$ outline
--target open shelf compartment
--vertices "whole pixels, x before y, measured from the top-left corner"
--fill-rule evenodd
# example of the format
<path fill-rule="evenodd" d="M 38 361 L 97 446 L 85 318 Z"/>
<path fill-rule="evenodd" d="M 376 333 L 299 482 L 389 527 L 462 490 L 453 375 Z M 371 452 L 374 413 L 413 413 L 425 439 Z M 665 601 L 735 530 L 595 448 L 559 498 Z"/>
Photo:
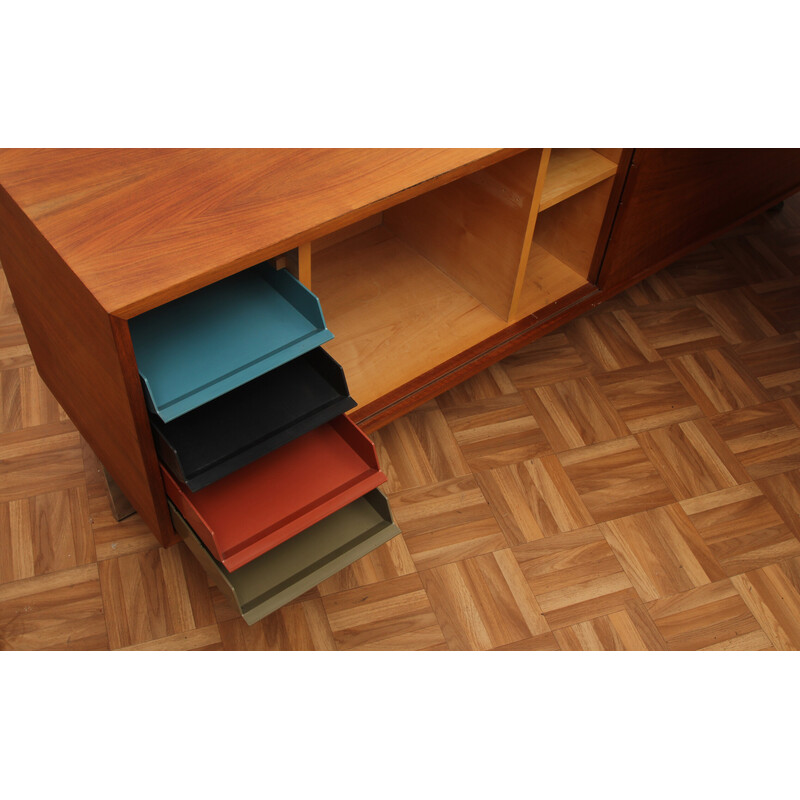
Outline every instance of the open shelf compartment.
<path fill-rule="evenodd" d="M 130 331 L 139 371 L 150 410 L 168 422 L 329 341 L 333 336 L 326 326 L 318 299 L 285 269 L 277 270 L 271 262 L 265 262 L 152 310 L 130 320 Z"/>
<path fill-rule="evenodd" d="M 517 319 L 533 314 L 538 315 L 546 309 L 552 309 L 595 291 L 591 281 L 591 274 L 602 225 L 606 213 L 614 178 L 610 177 L 587 188 L 540 213 L 537 218 L 516 316 Z"/>
<path fill-rule="evenodd" d="M 617 164 L 609 158 L 593 149 L 585 148 L 554 148 L 551 152 L 539 207 L 540 212 L 545 210 L 615 175 L 618 168 Z"/>
<path fill-rule="evenodd" d="M 387 479 L 379 468 L 374 445 L 358 427 L 343 415 L 294 440 L 243 468 L 197 492 L 177 482 L 162 464 L 162 472 L 168 496 L 215 557 L 230 571 L 234 571 L 383 483 Z"/>
<path fill-rule="evenodd" d="M 175 478 L 196 492 L 353 408 L 356 404 L 349 394 L 344 373 L 340 365 L 320 347 L 309 352 L 167 423 L 151 413 L 151 423 L 159 456 Z"/>
<path fill-rule="evenodd" d="M 407 243 L 383 225 L 378 225 L 315 253 L 312 264 L 313 286 L 325 310 L 327 322 L 336 337 L 324 347 L 344 368 L 351 394 L 359 406 L 365 406 L 502 330 L 507 323 Z"/>
<path fill-rule="evenodd" d="M 175 529 L 218 587 L 238 609 L 247 623 L 251 625 L 307 591 L 400 533 L 393 520 L 388 501 L 379 489 L 375 489 L 232 573 L 214 558 L 175 506 L 170 503 L 170 511 Z"/>

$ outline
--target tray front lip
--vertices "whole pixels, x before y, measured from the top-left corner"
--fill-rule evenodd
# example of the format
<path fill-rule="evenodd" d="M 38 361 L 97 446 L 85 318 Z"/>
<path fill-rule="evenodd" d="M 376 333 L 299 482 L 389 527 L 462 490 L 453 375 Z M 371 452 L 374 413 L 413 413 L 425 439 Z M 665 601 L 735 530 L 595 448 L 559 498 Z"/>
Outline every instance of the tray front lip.
<path fill-rule="evenodd" d="M 224 551 L 220 550 L 213 527 L 187 495 L 180 483 L 173 477 L 165 465 L 160 464 L 167 495 L 215 557 L 232 572 L 356 499 L 386 482 L 387 478 L 378 465 L 374 444 L 347 416 L 340 416 L 327 423 L 336 429 L 349 446 L 358 453 L 364 462 L 364 470 L 345 484 L 340 490 L 334 490 L 314 504 L 309 504 L 300 512 L 286 515 L 265 529 L 255 532 L 247 539 Z"/>
<path fill-rule="evenodd" d="M 279 347 L 237 367 L 224 375 L 213 378 L 178 395 L 171 391 L 172 396 L 157 401 L 155 387 L 146 373 L 139 370 L 146 402 L 149 410 L 160 417 L 164 422 L 168 422 L 284 364 L 317 348 L 335 337 L 327 327 L 319 298 L 288 271 L 276 269 L 273 261 L 267 261 L 221 280 L 226 281 L 241 280 L 243 273 L 250 273 L 268 284 L 298 316 L 306 320 L 311 329 L 302 335 L 284 343 Z M 136 323 L 134 317 L 129 324 L 133 340 Z M 198 291 L 208 291 L 212 284 Z"/>
<path fill-rule="evenodd" d="M 231 391 L 260 376 L 318 347 L 334 338 L 333 334 L 326 328 L 321 331 L 316 331 L 264 356 L 259 359 L 233 371 L 223 378 L 215 380 L 176 398 L 156 405 L 148 379 L 141 372 L 139 373 L 145 387 L 145 397 L 149 409 L 167 423 L 186 413 Z"/>
<path fill-rule="evenodd" d="M 170 462 L 180 469 L 179 475 L 172 469 L 173 478 L 185 484 L 192 492 L 196 492 L 229 475 L 263 456 L 273 452 L 294 439 L 319 427 L 355 408 L 357 403 L 348 395 L 336 399 L 325 405 L 317 408 L 280 429 L 274 430 L 231 453 L 224 456 L 207 465 L 188 472 L 180 453 L 155 423 L 155 414 L 151 418 L 151 423 L 157 438 L 157 450 L 163 447 L 171 452 L 172 456 Z M 300 432 L 292 436 L 294 429 Z M 270 446 L 270 442 L 278 442 Z"/>
<path fill-rule="evenodd" d="M 154 412 L 150 412 L 150 421 L 159 454 L 177 480 L 186 484 L 191 491 L 198 491 L 299 436 L 355 408 L 357 404 L 349 393 L 345 375 L 341 365 L 320 346 L 298 357 L 295 361 L 303 364 L 303 368 L 312 372 L 327 385 L 334 396 L 278 428 L 273 427 L 253 437 L 248 434 L 248 441 L 234 450 L 230 450 L 212 460 L 206 459 L 204 463 L 188 464 L 184 452 L 189 445 L 184 432 L 183 441 L 176 442 L 170 430 L 176 423 L 166 423 Z M 278 391 L 276 380 L 268 377 L 271 373 L 267 373 L 254 380 L 260 384 L 255 392 L 273 395 Z M 214 423 L 214 412 L 204 414 L 199 421 L 189 422 L 189 431 Z M 224 395 L 208 404 L 209 409 L 221 404 L 223 419 L 226 413 Z M 239 394 L 246 393 L 252 381 L 233 391 Z M 197 416 L 198 408 L 186 414 Z M 288 435 L 296 427 L 297 433 L 293 436 Z M 269 447 L 270 439 L 278 443 Z"/>
<path fill-rule="evenodd" d="M 349 487 L 308 508 L 303 513 L 296 516 L 290 522 L 274 526 L 272 531 L 256 539 L 231 549 L 221 562 L 232 572 L 305 530 L 317 522 L 332 514 L 386 482 L 387 478 L 382 471 L 378 470 L 362 477 Z"/>
<path fill-rule="evenodd" d="M 384 521 L 359 533 L 349 542 L 324 555 L 314 562 L 270 589 L 247 601 L 242 602 L 232 581 L 233 574 L 229 571 L 215 558 L 176 507 L 168 500 L 174 523 L 177 523 L 176 514 L 182 525 L 176 528 L 181 536 L 220 589 L 236 606 L 247 623 L 251 625 L 302 594 L 364 555 L 378 547 L 401 532 L 394 520 L 386 497 L 378 488 L 360 498 L 371 504 Z M 192 543 L 186 537 L 192 537 Z M 297 575 L 303 576 L 296 580 Z"/>

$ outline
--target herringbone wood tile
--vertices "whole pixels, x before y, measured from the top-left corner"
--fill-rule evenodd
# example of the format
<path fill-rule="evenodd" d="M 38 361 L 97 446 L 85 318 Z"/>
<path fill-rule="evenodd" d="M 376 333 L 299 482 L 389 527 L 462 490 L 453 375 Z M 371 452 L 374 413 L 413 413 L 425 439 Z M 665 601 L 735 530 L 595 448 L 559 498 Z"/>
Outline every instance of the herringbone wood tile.
<path fill-rule="evenodd" d="M 136 515 L 117 523 L 111 512 L 99 463 L 38 376 L 6 283 L 0 271 L 0 649 L 268 650 L 461 649 L 523 650 L 747 650 L 800 649 L 800 201 L 797 195 L 778 213 L 767 213 L 709 243 L 569 324 L 520 350 L 374 434 L 392 508 L 404 533 L 251 627 L 247 625 L 181 544 L 164 551 Z"/>

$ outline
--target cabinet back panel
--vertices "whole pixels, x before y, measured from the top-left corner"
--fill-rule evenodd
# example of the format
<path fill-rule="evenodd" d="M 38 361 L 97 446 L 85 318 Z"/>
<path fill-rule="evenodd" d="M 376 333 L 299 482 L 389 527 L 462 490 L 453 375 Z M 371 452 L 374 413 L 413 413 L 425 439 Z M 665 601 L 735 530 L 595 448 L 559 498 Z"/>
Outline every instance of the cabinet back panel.
<path fill-rule="evenodd" d="M 534 203 L 534 197 L 542 154 L 542 150 L 530 150 L 383 212 L 385 225 L 500 317 L 507 320 L 514 299 L 517 280 L 526 250 L 525 241 Z"/>

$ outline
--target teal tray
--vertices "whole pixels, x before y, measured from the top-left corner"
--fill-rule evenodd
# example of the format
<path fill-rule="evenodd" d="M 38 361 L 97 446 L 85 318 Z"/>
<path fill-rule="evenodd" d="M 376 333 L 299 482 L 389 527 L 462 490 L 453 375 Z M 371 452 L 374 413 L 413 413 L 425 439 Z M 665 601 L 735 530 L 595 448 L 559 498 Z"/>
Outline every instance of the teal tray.
<path fill-rule="evenodd" d="M 275 269 L 271 262 L 266 262 L 154 309 L 130 320 L 130 332 L 148 407 L 164 421 L 168 422 L 319 346 L 334 337 L 326 326 L 318 298 L 287 271 Z"/>

